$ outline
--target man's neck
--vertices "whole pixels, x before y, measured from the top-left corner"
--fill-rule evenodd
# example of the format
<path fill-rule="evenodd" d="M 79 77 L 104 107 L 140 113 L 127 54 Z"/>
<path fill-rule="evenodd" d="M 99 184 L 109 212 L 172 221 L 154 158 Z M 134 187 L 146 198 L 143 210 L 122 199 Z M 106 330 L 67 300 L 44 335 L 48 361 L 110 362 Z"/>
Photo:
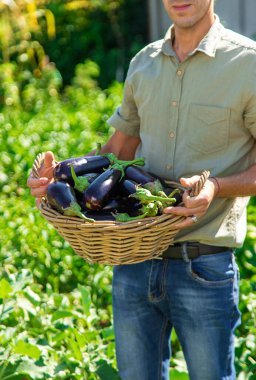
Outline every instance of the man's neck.
<path fill-rule="evenodd" d="M 199 29 L 196 25 L 192 28 L 180 28 L 175 25 L 174 28 L 173 51 L 174 50 L 178 58 L 181 62 L 185 60 L 189 54 L 196 49 L 200 42 L 205 36 L 208 32 L 214 22 L 214 19 L 210 19 L 208 23 L 205 23 L 205 25 L 201 25 Z"/>

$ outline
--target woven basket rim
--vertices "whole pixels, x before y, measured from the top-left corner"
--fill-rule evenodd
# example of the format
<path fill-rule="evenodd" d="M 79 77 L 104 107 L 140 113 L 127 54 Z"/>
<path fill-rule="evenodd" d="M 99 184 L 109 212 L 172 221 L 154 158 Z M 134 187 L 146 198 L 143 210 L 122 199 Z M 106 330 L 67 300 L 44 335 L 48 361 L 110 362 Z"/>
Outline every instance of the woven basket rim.
<path fill-rule="evenodd" d="M 77 225 L 90 228 L 93 226 L 98 227 L 104 227 L 105 225 L 108 227 L 118 228 L 135 227 L 144 226 L 142 227 L 150 226 L 150 227 L 162 222 L 169 220 L 170 222 L 174 219 L 177 219 L 180 223 L 180 220 L 186 218 L 182 216 L 177 216 L 173 214 L 164 214 L 153 217 L 146 217 L 142 219 L 135 220 L 123 222 L 112 220 L 114 221 L 108 220 L 96 220 L 93 222 L 89 222 L 77 216 L 70 216 L 64 215 L 55 210 L 43 200 L 39 206 L 40 210 L 43 215 L 50 213 L 55 219 L 55 221 L 64 221 L 69 224 Z"/>

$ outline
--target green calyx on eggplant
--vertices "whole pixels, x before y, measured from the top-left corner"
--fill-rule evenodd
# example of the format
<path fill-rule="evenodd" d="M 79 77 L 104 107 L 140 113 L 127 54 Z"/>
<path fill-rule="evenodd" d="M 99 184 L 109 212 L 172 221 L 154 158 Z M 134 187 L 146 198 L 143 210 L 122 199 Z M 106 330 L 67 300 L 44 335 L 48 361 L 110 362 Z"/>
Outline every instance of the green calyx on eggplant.
<path fill-rule="evenodd" d="M 77 176 L 75 172 L 74 167 L 73 165 L 70 165 L 72 178 L 74 182 L 74 189 L 81 193 L 82 193 L 86 190 L 96 177 L 97 175 L 98 177 L 99 173 L 87 173 L 80 176 Z"/>
<path fill-rule="evenodd" d="M 132 197 L 138 200 L 143 204 L 146 204 L 152 202 L 160 202 L 163 207 L 166 207 L 174 203 L 175 203 L 176 199 L 172 196 L 178 191 L 180 190 L 176 189 L 168 196 L 162 191 L 159 191 L 157 195 L 153 195 L 150 190 L 140 187 L 138 187 L 136 193 L 130 195 L 130 197 Z"/>
<path fill-rule="evenodd" d="M 101 222 L 108 221 L 115 221 L 115 218 L 111 212 L 92 211 L 84 211 L 83 213 L 87 218 L 91 218 L 95 221 L 103 221 Z"/>
<path fill-rule="evenodd" d="M 96 156 L 84 156 L 80 157 L 72 158 L 59 162 L 55 168 L 53 175 L 55 180 L 63 180 L 67 182 L 72 186 L 74 186 L 74 181 L 72 177 L 71 170 L 71 166 L 73 166 L 75 174 L 78 176 L 80 176 L 87 173 L 96 172 L 98 173 L 105 169 L 109 167 L 110 163 L 109 158 L 98 155 Z"/>
<path fill-rule="evenodd" d="M 81 212 L 81 208 L 77 202 L 73 188 L 66 182 L 60 181 L 54 181 L 48 186 L 47 191 L 46 197 L 48 202 L 50 206 L 62 214 L 68 216 L 77 216 L 89 222 L 94 222 L 94 219 L 88 218 Z"/>
<path fill-rule="evenodd" d="M 139 211 L 139 215 L 135 216 L 131 216 L 127 213 L 117 213 L 115 216 L 117 221 L 124 222 L 142 219 L 146 217 L 154 217 L 162 213 L 163 208 L 167 207 L 174 204 L 176 202 L 176 198 L 172 197 L 180 190 L 176 189 L 171 192 L 168 197 L 163 191 L 159 191 L 157 195 L 153 195 L 149 190 L 141 187 L 137 187 L 136 193 L 134 193 L 129 196 L 138 200 L 143 205 Z"/>
<path fill-rule="evenodd" d="M 146 217 L 154 217 L 158 215 L 159 213 L 159 206 L 157 203 L 153 202 L 149 202 L 149 203 L 142 205 L 141 209 L 140 209 L 138 214 L 134 216 L 132 216 L 128 213 L 118 213 L 114 215 L 116 219 L 116 221 L 122 222 L 126 222 L 131 221 L 142 219 Z"/>

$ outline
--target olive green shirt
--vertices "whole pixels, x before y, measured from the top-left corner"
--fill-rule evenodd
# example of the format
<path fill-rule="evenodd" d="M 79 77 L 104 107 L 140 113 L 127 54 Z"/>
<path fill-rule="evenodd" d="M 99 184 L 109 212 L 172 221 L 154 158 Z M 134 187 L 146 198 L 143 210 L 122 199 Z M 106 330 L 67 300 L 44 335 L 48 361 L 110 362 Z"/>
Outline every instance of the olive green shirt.
<path fill-rule="evenodd" d="M 178 181 L 180 177 L 189 177 L 200 173 L 205 169 L 209 170 L 212 176 L 227 176 L 244 170 L 256 162 L 256 42 L 224 28 L 216 15 L 215 22 L 205 37 L 183 63 L 178 60 L 172 48 L 173 26 L 169 29 L 164 39 L 149 44 L 132 59 L 126 79 L 122 104 L 108 121 L 110 125 L 128 135 L 140 137 L 141 143 L 135 155 L 145 157 L 146 169 L 162 177 Z M 249 198 L 215 198 L 207 212 L 196 224 L 179 232 L 175 241 L 198 241 L 205 244 L 234 247 L 241 247 L 246 233 L 246 208 Z"/>

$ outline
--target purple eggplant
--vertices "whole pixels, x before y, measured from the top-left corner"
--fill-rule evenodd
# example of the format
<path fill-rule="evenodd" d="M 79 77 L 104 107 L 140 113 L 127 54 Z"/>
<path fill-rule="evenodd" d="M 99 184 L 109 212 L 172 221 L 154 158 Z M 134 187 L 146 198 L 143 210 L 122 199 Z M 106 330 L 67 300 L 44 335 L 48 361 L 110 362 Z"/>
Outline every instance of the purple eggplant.
<path fill-rule="evenodd" d="M 130 165 L 132 166 L 128 166 L 125 170 L 125 175 L 126 179 L 128 179 L 134 181 L 143 187 L 151 191 L 153 195 L 158 193 L 158 192 L 163 190 L 163 187 L 160 181 L 152 175 L 147 172 L 141 168 L 135 165 Z"/>
<path fill-rule="evenodd" d="M 103 212 L 114 212 L 122 210 L 125 206 L 124 206 L 126 199 L 125 199 L 121 197 L 113 197 L 115 198 L 110 198 L 108 201 L 101 210 Z"/>
<path fill-rule="evenodd" d="M 71 170 L 71 166 L 73 166 L 76 176 L 80 176 L 87 173 L 96 172 L 98 173 L 105 169 L 109 167 L 111 161 L 106 157 L 98 155 L 96 156 L 85 156 L 67 159 L 58 163 L 54 170 L 54 180 L 63 180 L 67 182 L 72 186 L 74 186 L 74 181 L 72 177 Z"/>
<path fill-rule="evenodd" d="M 84 193 L 83 199 L 84 207 L 93 210 L 98 210 L 102 209 L 107 202 L 110 197 L 113 193 L 115 188 L 120 181 L 123 177 L 125 173 L 125 168 L 133 164 L 144 165 L 144 158 L 138 158 L 132 161 L 128 161 L 118 160 L 106 170 L 97 177 Z"/>
<path fill-rule="evenodd" d="M 124 178 L 118 185 L 118 190 L 121 196 L 122 195 L 127 197 L 131 194 L 135 193 L 138 185 L 138 183 L 137 182 Z"/>
<path fill-rule="evenodd" d="M 83 195 L 83 203 L 86 208 L 92 210 L 100 210 L 106 204 L 112 193 L 115 186 L 121 179 L 122 173 L 119 169 L 110 168 L 105 171 L 96 178 L 89 186 L 85 191 Z"/>
<path fill-rule="evenodd" d="M 76 200 L 75 193 L 73 189 L 67 182 L 61 181 L 53 181 L 48 187 L 46 197 L 48 202 L 51 207 L 59 212 L 64 215 L 71 216 L 77 216 L 86 220 L 89 222 L 93 222 L 95 220 L 85 217 L 81 212 L 81 208 Z"/>
<path fill-rule="evenodd" d="M 125 212 L 132 213 L 132 214 L 137 210 L 141 208 L 141 203 L 133 198 L 129 197 L 116 197 L 109 199 L 109 200 L 101 210 L 101 212 Z"/>

